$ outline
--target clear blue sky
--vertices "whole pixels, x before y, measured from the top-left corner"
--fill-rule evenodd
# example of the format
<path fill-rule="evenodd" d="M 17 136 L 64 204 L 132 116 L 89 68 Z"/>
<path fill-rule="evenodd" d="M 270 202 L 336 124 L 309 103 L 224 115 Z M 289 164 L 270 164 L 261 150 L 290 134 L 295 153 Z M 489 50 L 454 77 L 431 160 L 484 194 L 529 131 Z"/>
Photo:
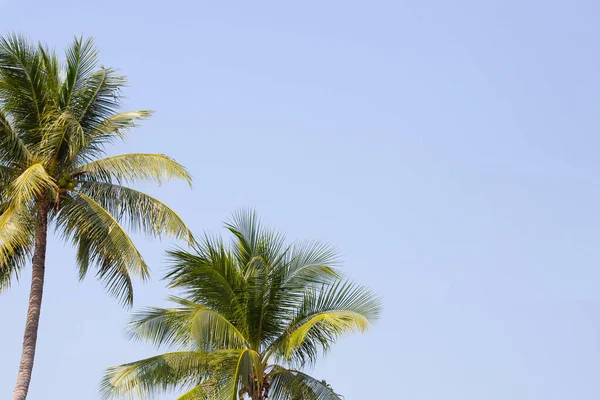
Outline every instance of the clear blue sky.
<path fill-rule="evenodd" d="M 599 1 L 470 0 L 350 1 L 60 1 L 0 0 L 1 32 L 18 31 L 62 49 L 76 33 L 96 36 L 104 65 L 120 68 L 130 79 L 126 109 L 152 108 L 157 114 L 111 152 L 143 151 L 167 153 L 188 166 L 196 179 L 193 192 L 178 184 L 156 192 L 185 217 L 195 231 L 223 232 L 221 225 L 238 206 L 254 206 L 267 222 L 284 230 L 291 238 L 316 238 L 331 242 L 342 251 L 348 275 L 370 286 L 385 299 L 385 312 L 380 323 L 368 334 L 343 340 L 313 372 L 351 400 L 372 399 L 449 400 L 594 400 L 600 398 L 600 159 L 600 55 Z M 78 283 L 71 250 L 51 241 L 39 345 L 30 399 L 97 399 L 96 389 L 104 367 L 155 354 L 152 348 L 125 340 L 121 331 L 129 315 L 92 279 Z M 29 280 L 24 277 L 19 286 L 0 296 L 0 399 L 10 398 L 17 371 Z M 135 239 L 155 272 L 151 283 L 137 286 L 135 308 L 163 303 L 164 283 L 158 279 L 164 267 L 163 250 L 172 244 Z"/>

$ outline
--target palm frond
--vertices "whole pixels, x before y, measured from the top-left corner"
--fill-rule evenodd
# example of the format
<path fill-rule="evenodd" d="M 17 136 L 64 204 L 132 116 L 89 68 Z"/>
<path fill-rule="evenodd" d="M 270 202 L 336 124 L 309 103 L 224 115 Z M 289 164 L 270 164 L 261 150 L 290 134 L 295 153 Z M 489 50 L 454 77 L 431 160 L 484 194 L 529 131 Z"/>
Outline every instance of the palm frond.
<path fill-rule="evenodd" d="M 260 392 L 263 382 L 264 371 L 260 356 L 256 351 L 249 349 L 245 349 L 240 352 L 232 379 L 231 389 L 231 400 L 238 400 L 240 394 L 245 393 L 251 395 L 254 393 Z"/>
<path fill-rule="evenodd" d="M 171 301 L 177 304 L 177 308 L 148 308 L 135 315 L 128 328 L 132 337 L 141 340 L 148 341 L 156 346 L 166 345 L 176 345 L 207 350 L 245 348 L 248 344 L 244 335 L 237 327 L 224 316 L 218 312 L 196 303 L 177 297 L 169 297 Z"/>
<path fill-rule="evenodd" d="M 234 261 L 222 241 L 205 236 L 201 242 L 192 246 L 193 252 L 189 252 L 182 250 L 171 250 L 167 252 L 170 263 L 165 277 L 169 282 L 168 287 L 183 290 L 187 298 L 206 307 L 214 310 L 224 315 L 232 321 L 236 321 L 236 326 L 243 326 L 246 317 L 242 313 L 246 299 L 245 290 L 245 281 Z"/>
<path fill-rule="evenodd" d="M 80 99 L 73 95 L 85 87 L 86 83 L 95 71 L 98 63 L 98 51 L 92 38 L 85 39 L 76 37 L 73 42 L 67 49 L 65 53 L 66 57 L 66 76 L 61 90 L 60 105 L 60 110 L 67 110 L 71 109 L 72 101 L 76 102 Z M 81 104 L 75 104 L 73 108 L 77 108 Z"/>
<path fill-rule="evenodd" d="M 31 252 L 33 245 L 35 229 L 35 223 L 33 218 L 25 207 L 18 207 L 4 206 L 0 208 L 4 211 L 0 215 L 0 291 L 8 287 L 13 279 L 18 278 L 20 271 L 31 256 Z"/>
<path fill-rule="evenodd" d="M 38 200 L 45 196 L 54 199 L 58 191 L 58 187 L 51 176 L 47 173 L 44 167 L 41 163 L 35 163 L 28 168 L 12 181 L 7 191 L 6 197 L 10 199 L 12 204 L 30 206 Z"/>
<path fill-rule="evenodd" d="M 279 366 L 271 376 L 271 386 L 269 394 L 269 398 L 275 400 L 343 400 L 341 396 L 335 393 L 333 389 L 323 381 L 318 380 L 300 371 L 286 369 Z"/>
<path fill-rule="evenodd" d="M 319 350 L 327 351 L 334 342 L 341 336 L 354 331 L 364 332 L 378 317 L 381 310 L 381 303 L 378 297 L 363 286 L 356 285 L 348 281 L 341 281 L 333 285 L 325 286 L 321 289 L 310 289 L 306 293 L 302 304 L 291 321 L 288 328 L 280 338 L 272 344 L 286 361 L 294 361 L 301 365 L 314 362 Z"/>
<path fill-rule="evenodd" d="M 20 166 L 25 165 L 34 157 L 18 135 L 14 130 L 9 120 L 4 112 L 0 111 L 0 162 L 6 163 L 8 165 L 18 165 Z"/>
<path fill-rule="evenodd" d="M 150 116 L 152 112 L 148 110 L 138 110 L 111 115 L 104 120 L 94 123 L 94 125 L 85 129 L 78 120 L 79 127 L 84 131 L 83 142 L 76 154 L 70 161 L 71 164 L 78 166 L 90 162 L 99 157 L 105 157 L 105 146 L 112 143 L 117 139 L 124 140 L 128 131 L 133 128 L 138 126 L 137 122 Z"/>
<path fill-rule="evenodd" d="M 216 400 L 223 399 L 223 394 L 219 394 L 225 391 L 224 390 L 223 383 L 217 379 L 211 378 L 194 387 L 180 396 L 178 396 L 176 400 Z"/>
<path fill-rule="evenodd" d="M 153 197 L 142 192 L 119 185 L 102 182 L 83 182 L 76 191 L 85 194 L 94 200 L 120 222 L 125 223 L 126 227 L 137 233 L 144 233 L 152 237 L 159 237 L 166 235 L 180 240 L 184 240 L 191 244 L 194 240 L 191 232 L 178 214 L 165 204 Z"/>
<path fill-rule="evenodd" d="M 286 272 L 285 283 L 290 288 L 296 285 L 303 286 L 307 284 L 319 284 L 336 279 L 339 279 L 342 275 L 340 271 L 335 268 L 339 262 L 339 252 L 331 246 L 325 243 L 317 241 L 305 241 L 296 243 L 292 247 L 289 257 L 290 259 Z"/>
<path fill-rule="evenodd" d="M 149 270 L 141 255 L 131 239 L 115 218 L 98 203 L 83 193 L 79 193 L 75 196 L 61 199 L 61 206 L 56 218 L 56 228 L 78 248 L 78 261 L 80 268 L 80 278 L 84 277 L 90 264 L 98 266 L 97 276 L 104 281 L 109 292 L 114 295 L 126 304 L 131 304 L 133 297 L 133 291 L 130 274 L 136 275 L 143 279 L 149 277 Z"/>
<path fill-rule="evenodd" d="M 138 181 L 154 181 L 161 185 L 165 180 L 182 179 L 191 185 L 191 176 L 183 166 L 167 156 L 160 154 L 137 154 L 127 154 L 110 157 L 90 162 L 80 167 L 73 172 L 77 175 L 81 175 L 84 179 L 104 182 L 131 183 Z"/>
<path fill-rule="evenodd" d="M 35 143 L 36 130 L 40 128 L 42 119 L 45 113 L 47 95 L 45 81 L 46 77 L 42 65 L 43 61 L 38 48 L 30 44 L 23 36 L 15 35 L 0 38 L 0 101 L 3 105 L 3 111 L 9 113 L 13 118 L 14 127 L 19 131 L 23 132 L 26 144 Z"/>
<path fill-rule="evenodd" d="M 121 90 L 126 84 L 126 77 L 117 74 L 114 69 L 102 67 L 80 81 L 80 87 L 72 93 L 72 97 L 69 108 L 86 131 L 92 129 L 98 124 L 113 115 L 116 114 L 121 103 Z"/>
<path fill-rule="evenodd" d="M 107 370 L 100 386 L 100 391 L 103 398 L 107 399 L 122 396 L 129 396 L 129 398 L 147 398 L 160 391 L 169 391 L 177 389 L 194 387 L 216 376 L 222 375 L 222 370 L 230 370 L 239 358 L 239 351 L 228 350 L 208 353 L 195 351 L 172 352 L 111 368 Z"/>

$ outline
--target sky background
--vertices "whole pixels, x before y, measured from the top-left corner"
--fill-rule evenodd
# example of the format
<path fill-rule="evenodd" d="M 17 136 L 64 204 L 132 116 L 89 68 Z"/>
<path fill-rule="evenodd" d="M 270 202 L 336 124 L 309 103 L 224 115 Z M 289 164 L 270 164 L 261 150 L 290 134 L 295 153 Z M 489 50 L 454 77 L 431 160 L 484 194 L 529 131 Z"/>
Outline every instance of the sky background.
<path fill-rule="evenodd" d="M 78 34 L 95 36 L 104 66 L 118 67 L 131 80 L 123 110 L 152 108 L 157 114 L 131 133 L 127 143 L 111 148 L 109 152 L 164 152 L 187 166 L 196 179 L 193 191 L 178 183 L 153 191 L 183 216 L 196 233 L 207 231 L 225 234 L 221 224 L 239 207 L 254 207 L 266 222 L 293 237 L 326 240 L 341 250 L 347 274 L 382 295 L 386 309 L 381 320 L 369 333 L 343 339 L 312 373 L 330 382 L 346 399 L 475 400 L 593 400 L 600 398 L 600 166 L 599 153 L 600 59 L 600 1 L 471 0 L 319 1 L 60 1 L 2 0 L 0 32 L 18 31 L 61 50 Z M 30 399 L 98 399 L 97 388 L 105 367 L 157 354 L 153 347 L 125 341 L 123 328 L 130 315 L 91 277 L 79 284 L 71 250 L 52 238 L 48 255 L 46 288 Z M 29 268 L 18 286 L 0 296 L 0 399 L 10 398 L 16 377 L 28 294 Z M 135 238 L 153 271 L 153 281 L 136 285 L 135 308 L 164 304 L 164 250 L 174 244 Z"/>

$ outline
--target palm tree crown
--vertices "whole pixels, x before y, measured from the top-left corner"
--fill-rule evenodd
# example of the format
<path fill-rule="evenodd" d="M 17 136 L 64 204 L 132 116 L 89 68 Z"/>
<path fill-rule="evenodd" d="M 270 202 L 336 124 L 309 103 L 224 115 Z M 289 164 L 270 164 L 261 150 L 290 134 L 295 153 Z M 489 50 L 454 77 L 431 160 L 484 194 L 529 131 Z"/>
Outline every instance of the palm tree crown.
<path fill-rule="evenodd" d="M 141 180 L 163 181 L 174 177 L 190 182 L 190 175 L 183 167 L 168 157 L 158 154 L 130 154 L 103 158 L 105 145 L 125 136 L 126 131 L 135 126 L 135 122 L 150 115 L 148 110 L 118 113 L 121 89 L 127 81 L 114 70 L 98 66 L 97 52 L 92 40 L 76 39 L 66 52 L 66 62 L 61 64 L 54 53 L 42 46 L 34 46 L 17 36 L 0 39 L 0 289 L 9 286 L 30 257 L 34 247 L 36 228 L 40 212 L 48 212 L 48 218 L 59 234 L 76 246 L 80 277 L 84 277 L 91 265 L 98 266 L 98 277 L 105 281 L 109 291 L 127 303 L 132 301 L 131 275 L 148 277 L 148 267 L 126 232 L 127 228 L 154 236 L 168 234 L 177 238 L 191 239 L 190 233 L 176 213 L 155 198 L 123 185 Z"/>
<path fill-rule="evenodd" d="M 97 51 L 92 40 L 76 39 L 66 51 L 66 62 L 60 62 L 56 54 L 44 46 L 31 44 L 19 36 L 0 37 L 0 291 L 9 286 L 19 275 L 28 260 L 32 260 L 32 279 L 21 361 L 13 400 L 24 400 L 27 395 L 33 367 L 44 284 L 47 233 L 49 226 L 76 247 L 80 278 L 84 277 L 90 268 L 95 268 L 98 278 L 104 281 L 108 291 L 128 305 L 133 301 L 132 276 L 149 277 L 148 267 L 127 233 L 126 228 L 153 236 L 167 235 L 192 242 L 192 235 L 175 212 L 158 200 L 125 185 L 142 180 L 162 182 L 169 179 L 180 179 L 191 183 L 190 175 L 181 165 L 161 154 L 127 154 L 105 158 L 104 147 L 117 139 L 123 139 L 128 129 L 134 127 L 137 121 L 150 115 L 149 111 L 118 112 L 124 79 L 114 70 L 98 66 Z"/>
<path fill-rule="evenodd" d="M 325 382 L 314 378 L 301 370 L 315 363 L 320 353 L 326 352 L 339 336 L 354 331 L 365 331 L 380 313 L 380 300 L 367 289 L 343 279 L 336 267 L 336 252 L 330 247 L 318 242 L 306 242 L 287 245 L 284 236 L 261 225 L 252 211 L 241 211 L 226 226 L 235 238 L 230 246 L 213 236 L 207 236 L 189 252 L 178 250 L 170 251 L 169 287 L 180 290 L 183 297 L 170 297 L 174 308 L 149 308 L 136 315 L 130 325 L 131 336 L 158 346 L 174 346 L 177 351 L 108 369 L 100 389 L 106 398 L 127 395 L 144 399 L 158 391 L 181 390 L 180 400 L 202 399 L 235 400 L 249 398 L 253 400 L 324 400 L 341 398 Z"/>

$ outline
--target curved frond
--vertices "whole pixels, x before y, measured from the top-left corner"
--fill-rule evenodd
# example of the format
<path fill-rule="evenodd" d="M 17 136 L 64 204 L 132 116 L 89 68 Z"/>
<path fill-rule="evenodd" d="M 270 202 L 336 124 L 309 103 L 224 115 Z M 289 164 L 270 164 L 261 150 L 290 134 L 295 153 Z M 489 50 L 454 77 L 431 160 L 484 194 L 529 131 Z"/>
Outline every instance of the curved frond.
<path fill-rule="evenodd" d="M 276 400 L 294 400 L 298 399 L 307 400 L 342 400 L 343 397 L 335 393 L 333 389 L 324 381 L 320 381 L 302 372 L 294 370 L 289 370 L 282 368 L 275 371 L 271 377 L 271 386 L 269 394 L 269 398 Z"/>
<path fill-rule="evenodd" d="M 8 287 L 13 279 L 18 278 L 20 271 L 30 257 L 34 239 L 35 227 L 35 223 L 33 218 L 29 213 L 27 209 L 23 207 L 16 208 L 12 207 L 1 207 L 5 210 L 0 215 L 0 291 Z"/>
<path fill-rule="evenodd" d="M 93 126 L 89 127 L 83 131 L 83 143 L 70 163 L 78 166 L 92 161 L 98 157 L 104 157 L 105 153 L 105 146 L 117 139 L 124 140 L 128 131 L 137 126 L 137 121 L 142 120 L 150 116 L 153 113 L 147 109 L 116 114 L 110 116 L 104 120 L 96 122 Z M 83 130 L 81 123 L 77 121 L 79 127 Z"/>
<path fill-rule="evenodd" d="M 159 154 L 124 154 L 93 161 L 82 166 L 75 170 L 75 175 L 82 175 L 84 179 L 104 182 L 131 183 L 138 181 L 154 181 L 161 185 L 165 180 L 178 179 L 182 179 L 191 185 L 191 176 L 184 167 L 165 155 Z"/>
<path fill-rule="evenodd" d="M 37 134 L 36 130 L 41 127 L 41 122 L 45 114 L 45 101 L 48 94 L 46 90 L 44 68 L 42 67 L 43 61 L 38 47 L 30 44 L 23 36 L 15 35 L 0 38 L 0 100 L 3 104 L 3 111 L 9 112 L 13 119 L 14 127 L 23 132 L 27 133 L 26 145 L 34 142 Z"/>
<path fill-rule="evenodd" d="M 381 303 L 377 296 L 364 287 L 353 284 L 347 281 L 342 281 L 330 286 L 324 286 L 321 290 L 313 289 L 307 291 L 302 304 L 283 335 L 272 345 L 285 360 L 297 362 L 301 365 L 312 362 L 316 359 L 319 349 L 326 352 L 337 338 L 345 334 L 355 331 L 364 332 L 378 317 L 381 310 Z"/>
<path fill-rule="evenodd" d="M 224 316 L 216 311 L 184 299 L 176 297 L 168 298 L 177 304 L 178 308 L 148 308 L 135 315 L 129 327 L 132 337 L 149 342 L 157 346 L 166 345 L 176 345 L 206 350 L 243 348 L 248 345 L 243 333 Z"/>
<path fill-rule="evenodd" d="M 43 196 L 48 195 L 55 198 L 58 188 L 54 180 L 46 171 L 44 167 L 40 162 L 32 165 L 24 171 L 16 178 L 12 182 L 8 189 L 7 196 L 13 204 L 31 205 Z"/>
<path fill-rule="evenodd" d="M 223 383 L 216 379 L 209 379 L 194 387 L 180 396 L 178 396 L 176 400 L 216 400 L 223 399 L 223 394 L 224 390 Z"/>
<path fill-rule="evenodd" d="M 291 248 L 289 256 L 290 260 L 287 268 L 285 280 L 285 285 L 289 287 L 304 286 L 307 284 L 321 284 L 334 279 L 338 279 L 343 275 L 335 267 L 339 262 L 339 254 L 337 250 L 331 246 L 325 243 L 317 241 L 306 241 L 295 243 Z"/>
<path fill-rule="evenodd" d="M 238 359 L 239 351 L 217 351 L 209 353 L 194 351 L 185 351 L 168 353 L 142 360 L 110 368 L 106 372 L 100 386 L 100 391 L 103 398 L 107 399 L 126 395 L 130 398 L 147 398 L 152 395 L 161 392 L 167 392 L 176 389 L 194 387 L 208 380 L 213 376 L 221 376 L 223 370 L 230 370 Z"/>
<path fill-rule="evenodd" d="M 102 182 L 83 182 L 77 191 L 85 194 L 97 202 L 120 222 L 125 223 L 128 228 L 135 232 L 142 232 L 152 237 L 159 237 L 166 235 L 181 240 L 186 240 L 189 244 L 193 243 L 193 236 L 179 215 L 169 207 L 157 199 L 142 192 L 119 185 Z"/>
<path fill-rule="evenodd" d="M 126 84 L 126 77 L 117 74 L 114 69 L 101 67 L 84 80 L 81 80 L 81 85 L 79 89 L 73 92 L 69 108 L 76 117 L 80 124 L 87 131 L 116 113 L 121 104 L 121 90 Z"/>
<path fill-rule="evenodd" d="M 256 351 L 249 349 L 245 349 L 240 352 L 235 369 L 235 373 L 232 377 L 231 392 L 230 400 L 238 400 L 244 392 L 249 395 L 260 392 L 262 388 L 264 372 L 260 356 Z"/>
<path fill-rule="evenodd" d="M 149 270 L 141 255 L 131 239 L 113 216 L 98 203 L 83 193 L 79 193 L 75 196 L 61 199 L 61 207 L 56 219 L 57 227 L 65 237 L 70 239 L 78 248 L 78 259 L 82 279 L 90 264 L 95 264 L 98 268 L 98 277 L 105 281 L 108 291 L 127 304 L 131 304 L 133 297 L 133 291 L 130 274 L 134 274 L 145 280 L 149 275 Z"/>
<path fill-rule="evenodd" d="M 206 307 L 217 311 L 233 321 L 240 321 L 237 325 L 241 327 L 241 320 L 246 317 L 239 315 L 245 301 L 244 280 L 232 257 L 222 242 L 205 236 L 201 242 L 192 246 L 194 253 L 181 250 L 168 250 L 168 255 L 170 263 L 165 279 L 169 280 L 169 287 L 183 290 L 189 299 Z"/>
<path fill-rule="evenodd" d="M 0 111 L 0 162 L 10 165 L 24 165 L 32 159 L 32 154 L 15 131 L 14 130 L 10 122 L 4 112 Z"/>

